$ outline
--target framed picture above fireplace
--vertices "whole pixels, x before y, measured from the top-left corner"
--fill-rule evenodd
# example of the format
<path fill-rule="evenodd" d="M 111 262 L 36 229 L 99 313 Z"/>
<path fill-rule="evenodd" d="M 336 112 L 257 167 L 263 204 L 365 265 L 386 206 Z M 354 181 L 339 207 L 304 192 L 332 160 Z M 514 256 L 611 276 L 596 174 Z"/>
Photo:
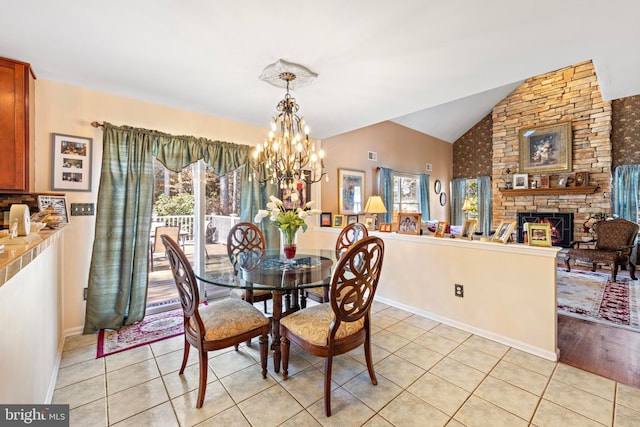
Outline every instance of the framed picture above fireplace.
<path fill-rule="evenodd" d="M 553 124 L 519 129 L 519 140 L 520 160 L 519 171 L 523 173 L 531 173 L 568 172 L 572 171 L 572 134 L 571 121 Z"/>

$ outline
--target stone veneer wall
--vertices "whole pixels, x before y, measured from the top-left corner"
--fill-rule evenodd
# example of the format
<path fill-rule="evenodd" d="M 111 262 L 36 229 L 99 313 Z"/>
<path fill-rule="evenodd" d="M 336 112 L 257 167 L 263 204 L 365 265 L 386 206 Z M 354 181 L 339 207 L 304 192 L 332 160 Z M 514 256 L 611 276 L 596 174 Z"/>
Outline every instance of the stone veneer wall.
<path fill-rule="evenodd" d="M 493 141 L 492 137 L 493 127 L 491 114 L 489 114 L 453 143 L 453 178 L 463 178 L 472 179 L 482 176 L 490 176 L 492 172 L 492 147 Z"/>
<path fill-rule="evenodd" d="M 614 168 L 621 165 L 640 164 L 640 95 L 637 95 L 612 101 L 612 130 L 611 134 L 613 164 Z"/>
<path fill-rule="evenodd" d="M 492 115 L 493 121 L 493 163 L 492 168 L 493 216 L 494 228 L 501 220 L 516 220 L 516 212 L 574 212 L 574 237 L 582 235 L 582 224 L 592 212 L 610 212 L 611 174 L 612 159 L 610 138 L 612 110 L 610 102 L 602 100 L 598 82 L 592 62 L 588 61 L 573 66 L 530 78 L 494 107 Z M 499 190 L 504 187 L 506 169 L 510 168 L 514 173 L 518 173 L 519 157 L 518 129 L 524 127 L 550 124 L 572 120 L 573 148 L 573 171 L 589 171 L 590 185 L 598 185 L 599 189 L 592 195 L 569 195 L 506 197 Z M 551 175 L 551 187 L 557 182 L 559 174 Z"/>

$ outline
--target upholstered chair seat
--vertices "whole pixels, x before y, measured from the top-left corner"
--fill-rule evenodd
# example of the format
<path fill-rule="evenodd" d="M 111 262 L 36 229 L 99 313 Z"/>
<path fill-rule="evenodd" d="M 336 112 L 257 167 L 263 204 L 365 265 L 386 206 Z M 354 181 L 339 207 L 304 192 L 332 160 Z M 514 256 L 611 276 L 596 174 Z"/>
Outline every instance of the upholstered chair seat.
<path fill-rule="evenodd" d="M 204 324 L 206 332 L 204 337 L 205 341 L 217 341 L 240 335 L 252 330 L 268 325 L 270 323 L 270 319 L 264 316 L 261 312 L 251 305 L 240 299 L 229 298 L 217 302 L 211 303 L 199 309 L 200 316 Z M 194 319 L 189 319 L 195 329 Z"/>
<path fill-rule="evenodd" d="M 312 344 L 325 347 L 328 343 L 331 324 L 335 321 L 335 315 L 330 304 L 319 304 L 297 312 L 285 317 L 281 320 L 281 324 L 293 334 L 306 341 Z M 364 326 L 364 317 L 352 322 L 341 322 L 334 339 L 338 340 L 352 336 L 362 330 Z"/>

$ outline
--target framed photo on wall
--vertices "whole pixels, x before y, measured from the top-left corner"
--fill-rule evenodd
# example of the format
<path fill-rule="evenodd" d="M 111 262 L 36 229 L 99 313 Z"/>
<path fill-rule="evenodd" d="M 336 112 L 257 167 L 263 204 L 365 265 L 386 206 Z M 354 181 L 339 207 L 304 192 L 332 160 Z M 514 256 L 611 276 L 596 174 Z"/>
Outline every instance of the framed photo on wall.
<path fill-rule="evenodd" d="M 54 133 L 52 133 L 52 179 L 51 186 L 53 190 L 78 191 L 91 191 L 92 165 L 92 138 L 88 138 Z"/>
<path fill-rule="evenodd" d="M 343 169 L 338 169 L 338 179 L 339 213 L 347 215 L 350 214 L 357 214 L 362 212 L 364 208 L 365 180 L 366 174 L 364 171 L 360 171 Z"/>
<path fill-rule="evenodd" d="M 571 121 L 567 121 L 554 124 L 524 128 L 519 129 L 520 172 L 527 173 L 570 172 L 572 169 L 572 132 Z"/>

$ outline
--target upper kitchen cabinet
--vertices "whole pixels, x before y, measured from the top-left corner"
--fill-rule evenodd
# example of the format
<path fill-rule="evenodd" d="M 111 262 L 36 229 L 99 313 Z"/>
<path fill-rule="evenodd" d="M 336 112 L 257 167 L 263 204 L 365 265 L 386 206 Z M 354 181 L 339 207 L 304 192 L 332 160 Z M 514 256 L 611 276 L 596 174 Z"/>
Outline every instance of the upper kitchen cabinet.
<path fill-rule="evenodd" d="M 34 145 L 32 139 L 35 133 L 34 108 L 34 83 L 35 77 L 31 69 L 30 64 L 0 57 L 0 192 L 28 192 L 33 188 L 34 172 L 33 174 Z"/>

